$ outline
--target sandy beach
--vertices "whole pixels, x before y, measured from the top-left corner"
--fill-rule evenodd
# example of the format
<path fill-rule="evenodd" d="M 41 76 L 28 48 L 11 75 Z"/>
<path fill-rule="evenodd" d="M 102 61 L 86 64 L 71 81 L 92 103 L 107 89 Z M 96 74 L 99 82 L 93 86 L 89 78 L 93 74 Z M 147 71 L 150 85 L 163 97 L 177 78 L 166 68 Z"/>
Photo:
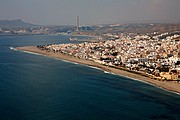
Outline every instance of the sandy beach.
<path fill-rule="evenodd" d="M 47 56 L 54 58 L 56 58 L 69 61 L 87 65 L 97 67 L 103 70 L 117 74 L 121 76 L 126 76 L 135 79 L 145 82 L 149 83 L 158 87 L 160 87 L 167 90 L 180 94 L 180 83 L 175 82 L 171 81 L 161 81 L 149 78 L 150 77 L 147 77 L 136 74 L 122 70 L 106 66 L 100 64 L 89 60 L 80 59 L 75 57 L 69 56 L 61 53 L 47 52 L 39 49 L 35 46 L 27 46 L 23 47 L 18 47 L 16 48 L 17 50 L 31 52 L 36 53 Z"/>

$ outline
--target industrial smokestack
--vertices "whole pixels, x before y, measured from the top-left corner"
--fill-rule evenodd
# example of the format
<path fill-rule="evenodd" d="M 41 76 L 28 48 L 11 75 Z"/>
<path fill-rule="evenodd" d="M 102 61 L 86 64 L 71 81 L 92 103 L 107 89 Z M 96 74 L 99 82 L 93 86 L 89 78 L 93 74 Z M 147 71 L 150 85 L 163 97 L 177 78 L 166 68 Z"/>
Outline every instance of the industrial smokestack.
<path fill-rule="evenodd" d="M 76 16 L 76 30 L 78 33 L 79 29 L 79 16 Z"/>

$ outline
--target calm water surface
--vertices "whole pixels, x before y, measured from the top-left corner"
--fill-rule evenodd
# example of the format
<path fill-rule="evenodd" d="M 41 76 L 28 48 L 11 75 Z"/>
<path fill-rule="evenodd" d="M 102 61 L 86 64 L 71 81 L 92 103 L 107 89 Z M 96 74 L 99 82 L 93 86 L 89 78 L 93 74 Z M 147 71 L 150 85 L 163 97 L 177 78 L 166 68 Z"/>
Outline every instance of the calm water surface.
<path fill-rule="evenodd" d="M 170 92 L 162 90 L 156 87 L 151 86 L 147 84 L 119 76 L 105 73 L 103 71 L 85 66 L 71 63 L 38 55 L 30 54 L 18 51 L 10 50 L 9 47 L 10 47 L 56 43 L 69 43 L 68 36 L 0 36 L 0 120 L 7 120 L 15 119 L 20 120 L 36 120 L 34 119 L 43 120 L 82 120 L 88 119 L 93 120 L 148 120 L 180 120 L 180 96 Z"/>

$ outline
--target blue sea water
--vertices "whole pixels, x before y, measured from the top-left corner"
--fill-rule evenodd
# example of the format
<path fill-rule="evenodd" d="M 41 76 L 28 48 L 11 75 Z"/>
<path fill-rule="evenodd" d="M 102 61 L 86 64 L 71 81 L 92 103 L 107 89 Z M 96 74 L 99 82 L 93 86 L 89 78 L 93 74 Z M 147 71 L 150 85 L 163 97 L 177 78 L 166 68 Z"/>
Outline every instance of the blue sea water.
<path fill-rule="evenodd" d="M 0 36 L 0 120 L 180 120 L 180 95 L 175 94 L 150 85 L 124 77 L 105 73 L 103 71 L 86 66 L 63 61 L 43 56 L 12 50 L 9 48 L 12 47 L 56 43 L 69 43 L 68 36 Z"/>

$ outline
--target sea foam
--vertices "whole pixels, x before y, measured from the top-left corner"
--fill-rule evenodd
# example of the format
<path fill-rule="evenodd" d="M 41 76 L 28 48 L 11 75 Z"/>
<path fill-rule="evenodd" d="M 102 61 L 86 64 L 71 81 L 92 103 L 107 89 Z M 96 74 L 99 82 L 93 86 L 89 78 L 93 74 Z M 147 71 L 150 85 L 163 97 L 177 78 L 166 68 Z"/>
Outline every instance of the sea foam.
<path fill-rule="evenodd" d="M 17 50 L 17 49 L 13 47 L 8 47 L 12 50 L 18 51 Z"/>

